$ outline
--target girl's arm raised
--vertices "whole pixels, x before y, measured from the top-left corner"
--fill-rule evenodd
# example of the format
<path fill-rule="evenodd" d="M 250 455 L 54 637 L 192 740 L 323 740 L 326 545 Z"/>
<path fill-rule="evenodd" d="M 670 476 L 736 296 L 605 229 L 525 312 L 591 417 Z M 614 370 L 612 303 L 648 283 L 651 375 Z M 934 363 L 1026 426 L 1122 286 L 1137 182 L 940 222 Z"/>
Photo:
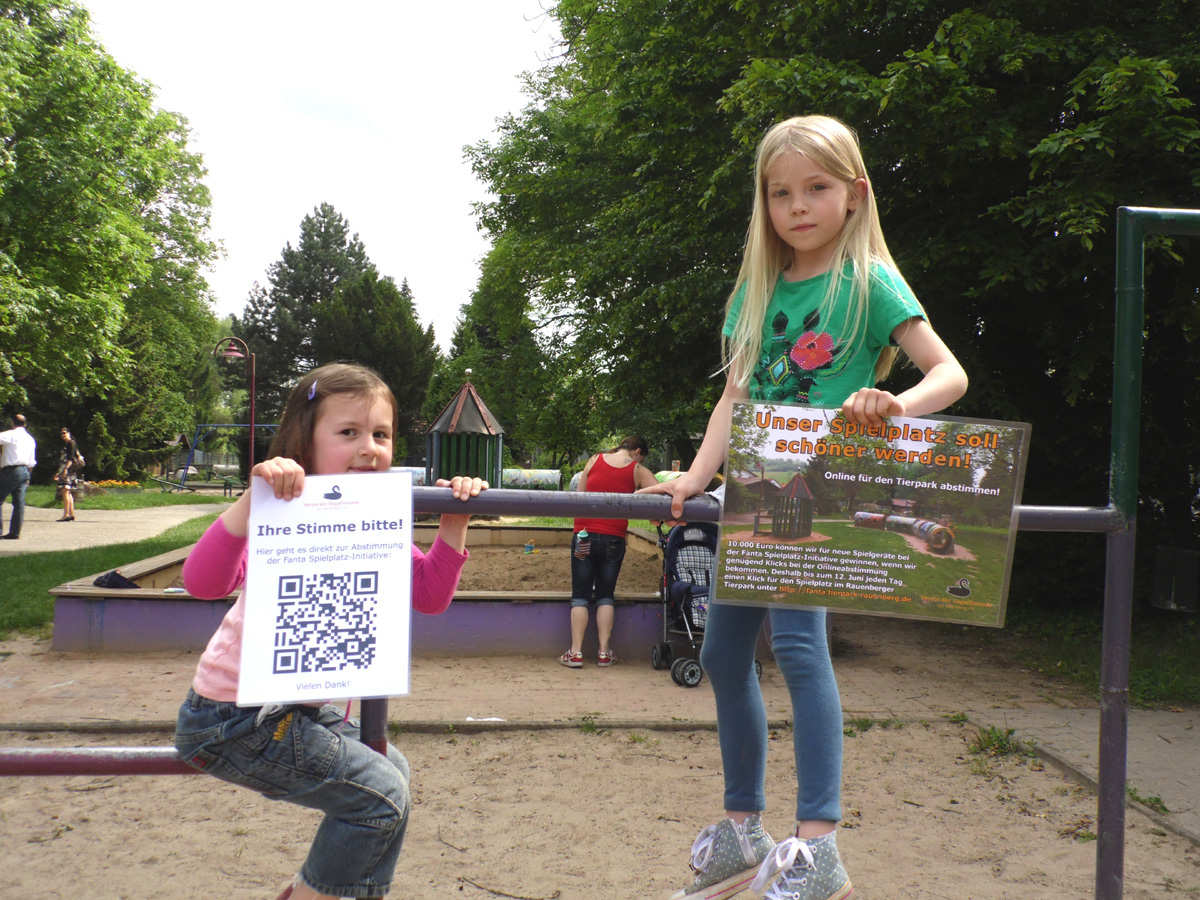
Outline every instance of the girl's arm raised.
<path fill-rule="evenodd" d="M 252 469 L 249 475 L 262 477 L 273 487 L 275 498 L 291 500 L 300 495 L 302 491 L 305 473 L 303 468 L 291 458 L 276 457 L 256 464 Z M 246 537 L 248 533 L 248 523 L 251 499 L 251 492 L 248 487 L 238 499 L 233 506 L 220 515 L 227 532 L 236 537 Z"/>
<path fill-rule="evenodd" d="M 735 402 L 749 399 L 748 387 L 736 385 L 734 378 L 729 378 L 722 395 L 711 415 L 700 449 L 688 470 L 678 478 L 640 489 L 637 493 L 667 493 L 672 497 L 671 508 L 672 519 L 677 520 L 681 517 L 683 501 L 702 492 L 720 468 L 728 451 L 732 407 Z"/>
<path fill-rule="evenodd" d="M 939 411 L 963 396 L 968 384 L 967 375 L 953 354 L 927 322 L 920 318 L 914 318 L 896 327 L 892 335 L 894 341 L 924 374 L 923 379 L 911 388 L 897 395 L 875 388 L 863 388 L 847 398 L 840 409 L 846 418 L 861 424 L 877 425 L 890 416 L 919 416 Z"/>
<path fill-rule="evenodd" d="M 447 514 L 443 513 L 440 518 L 438 535 L 443 541 L 461 554 L 465 548 L 465 542 L 470 514 Z M 450 487 L 454 498 L 465 501 L 488 489 L 488 482 L 478 478 L 456 476 L 449 481 L 440 478 L 435 485 L 439 487 Z"/>

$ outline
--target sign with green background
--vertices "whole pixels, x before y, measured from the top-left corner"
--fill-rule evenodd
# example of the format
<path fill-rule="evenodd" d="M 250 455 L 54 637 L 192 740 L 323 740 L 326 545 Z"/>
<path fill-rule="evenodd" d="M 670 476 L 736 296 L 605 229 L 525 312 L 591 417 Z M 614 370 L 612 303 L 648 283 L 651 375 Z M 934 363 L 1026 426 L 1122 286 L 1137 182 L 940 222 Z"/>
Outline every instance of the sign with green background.
<path fill-rule="evenodd" d="M 1029 424 L 955 418 L 893 418 L 873 427 L 847 421 L 837 410 L 746 402 L 734 404 L 717 570 L 715 603 L 824 607 L 839 611 L 1002 627 L 1030 429 Z"/>

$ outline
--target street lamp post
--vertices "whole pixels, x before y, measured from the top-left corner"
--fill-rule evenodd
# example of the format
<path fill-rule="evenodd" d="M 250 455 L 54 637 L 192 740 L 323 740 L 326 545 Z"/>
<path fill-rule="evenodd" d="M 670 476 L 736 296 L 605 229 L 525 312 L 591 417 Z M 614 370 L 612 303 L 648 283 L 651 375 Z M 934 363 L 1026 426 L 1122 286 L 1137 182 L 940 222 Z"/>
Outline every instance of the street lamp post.
<path fill-rule="evenodd" d="M 246 359 L 249 378 L 249 434 L 248 457 L 248 471 L 253 468 L 255 461 L 255 356 L 244 341 L 235 337 L 227 337 L 221 339 L 214 348 L 213 354 L 219 358 L 236 359 Z"/>

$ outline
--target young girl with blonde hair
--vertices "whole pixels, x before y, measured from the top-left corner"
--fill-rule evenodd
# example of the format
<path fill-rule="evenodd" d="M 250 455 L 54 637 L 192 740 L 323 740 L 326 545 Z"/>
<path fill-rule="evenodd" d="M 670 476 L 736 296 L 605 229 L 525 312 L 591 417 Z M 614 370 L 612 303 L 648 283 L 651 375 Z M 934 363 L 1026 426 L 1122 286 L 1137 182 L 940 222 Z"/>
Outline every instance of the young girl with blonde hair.
<path fill-rule="evenodd" d="M 723 352 L 727 381 L 695 460 L 682 477 L 647 489 L 672 494 L 672 515 L 679 518 L 684 499 L 702 491 L 721 465 L 728 445 L 733 403 L 750 399 L 839 409 L 850 421 L 877 425 L 889 416 L 916 416 L 936 412 L 963 396 L 967 375 L 932 327 L 887 250 L 873 193 L 855 134 L 838 119 L 809 115 L 777 123 L 762 139 L 756 156 L 754 204 L 741 268 L 726 307 Z M 840 818 L 842 723 L 840 700 L 827 646 L 824 609 L 772 608 L 712 604 L 700 661 L 713 686 L 725 780 L 724 819 L 703 829 L 692 846 L 692 882 L 673 896 L 673 900 L 725 900 L 747 889 L 766 897 L 796 900 L 842 900 L 853 891 L 836 846 L 835 827 Z M 776 846 L 763 827 L 767 738 L 765 707 L 752 662 L 758 637 L 766 615 L 771 617 L 772 647 L 792 699 L 798 786 L 794 835 Z M 898 394 L 876 388 L 902 350 L 924 375 L 920 383 Z"/>

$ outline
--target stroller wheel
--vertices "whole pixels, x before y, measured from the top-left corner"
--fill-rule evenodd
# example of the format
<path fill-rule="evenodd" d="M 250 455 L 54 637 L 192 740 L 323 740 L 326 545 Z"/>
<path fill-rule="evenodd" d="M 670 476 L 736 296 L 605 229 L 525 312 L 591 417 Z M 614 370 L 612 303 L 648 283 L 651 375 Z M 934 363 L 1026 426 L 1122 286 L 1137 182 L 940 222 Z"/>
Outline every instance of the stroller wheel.
<path fill-rule="evenodd" d="M 672 668 L 672 675 L 677 684 L 686 687 L 695 687 L 700 684 L 703 674 L 702 667 L 696 659 L 685 658 L 676 661 Z"/>
<path fill-rule="evenodd" d="M 754 663 L 754 668 L 756 677 L 760 682 L 762 677 L 763 671 L 763 667 L 761 661 L 755 658 Z"/>
<path fill-rule="evenodd" d="M 683 683 L 680 676 L 682 666 L 687 662 L 687 658 L 680 657 L 682 658 L 675 659 L 670 668 L 670 675 L 675 684 L 683 687 Z"/>
<path fill-rule="evenodd" d="M 669 643 L 665 642 L 658 642 L 652 649 L 651 659 L 652 667 L 656 670 L 660 670 L 669 667 L 673 660 L 673 652 Z"/>

